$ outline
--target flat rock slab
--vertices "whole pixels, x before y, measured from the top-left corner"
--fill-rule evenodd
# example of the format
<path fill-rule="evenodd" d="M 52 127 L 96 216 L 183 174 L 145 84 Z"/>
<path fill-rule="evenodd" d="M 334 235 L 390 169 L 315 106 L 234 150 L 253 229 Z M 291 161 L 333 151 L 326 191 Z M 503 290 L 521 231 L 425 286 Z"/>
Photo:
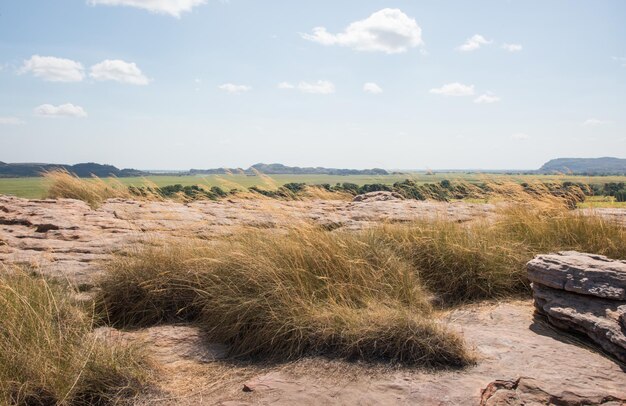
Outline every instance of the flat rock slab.
<path fill-rule="evenodd" d="M 557 332 L 548 324 L 533 317 L 533 304 L 529 301 L 474 307 L 453 312 L 446 318 L 451 327 L 461 332 L 470 346 L 474 346 L 480 357 L 478 365 L 464 370 L 433 371 L 405 368 L 380 371 L 365 366 L 316 358 L 283 365 L 263 367 L 251 376 L 224 372 L 217 387 L 214 378 L 202 380 L 203 374 L 208 375 L 216 363 L 206 365 L 195 370 L 194 387 L 185 386 L 183 391 L 169 393 L 169 400 L 146 399 L 144 404 L 175 405 L 316 405 L 324 404 L 359 405 L 481 405 L 483 390 L 496 380 L 516 382 L 521 377 L 530 377 L 515 388 L 511 394 L 526 400 L 530 388 L 554 399 L 582 399 L 580 405 L 602 404 L 614 406 L 615 403 L 592 403 L 599 400 L 626 399 L 626 374 L 619 364 L 599 353 L 583 346 Z M 527 405 L 551 403 L 496 403 L 494 398 L 489 405 Z M 190 381 L 190 377 L 181 373 L 177 380 Z M 170 384 L 174 389 L 180 385 Z M 244 385 L 250 389 L 244 392 Z"/>
<path fill-rule="evenodd" d="M 604 256 L 570 251 L 566 251 L 555 254 L 539 255 L 527 263 L 527 274 L 530 281 L 555 289 L 563 290 L 579 294 L 618 300 L 626 300 L 626 261 L 613 260 Z"/>
<path fill-rule="evenodd" d="M 242 227 L 277 228 L 295 224 L 300 221 L 313 222 L 329 229 L 343 229 L 356 230 L 384 222 L 404 222 L 422 218 L 444 217 L 460 222 L 488 216 L 493 212 L 493 206 L 459 203 L 424 202 L 413 200 L 401 200 L 358 202 L 323 200 L 301 201 L 281 201 L 272 199 L 201 201 L 186 204 L 169 201 L 158 202 L 111 199 L 95 211 L 83 202 L 69 199 L 49 200 L 30 200 L 0 195 L 0 265 L 14 263 L 34 265 L 49 275 L 64 278 L 81 283 L 88 283 L 100 269 L 99 262 L 106 259 L 111 253 L 136 242 L 156 238 L 193 236 L 209 239 L 229 234 Z"/>

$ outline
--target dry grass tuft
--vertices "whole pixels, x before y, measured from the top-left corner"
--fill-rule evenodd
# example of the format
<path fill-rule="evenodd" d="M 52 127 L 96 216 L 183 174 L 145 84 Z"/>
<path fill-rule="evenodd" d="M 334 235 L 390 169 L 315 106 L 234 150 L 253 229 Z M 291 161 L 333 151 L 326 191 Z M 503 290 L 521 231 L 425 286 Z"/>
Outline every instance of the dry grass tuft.
<path fill-rule="evenodd" d="M 64 170 L 56 170 L 44 173 L 44 178 L 49 184 L 47 191 L 47 198 L 67 198 L 81 200 L 87 203 L 93 208 L 97 208 L 105 201 L 110 198 L 131 198 L 132 196 L 127 187 L 120 182 L 115 178 L 110 178 L 106 181 L 96 177 L 90 180 L 81 179 Z"/>
<path fill-rule="evenodd" d="M 0 403 L 8 405 L 74 405 L 105 404 L 134 396 L 141 385 L 143 376 L 140 358 L 134 349 L 119 345 L 106 344 L 91 334 L 92 318 L 82 309 L 73 303 L 64 289 L 39 277 L 31 276 L 18 269 L 0 276 Z"/>
<path fill-rule="evenodd" d="M 387 246 L 377 246 L 364 235 L 359 237 L 349 233 L 331 233 L 312 227 L 301 227 L 284 234 L 263 230 L 245 231 L 215 245 L 168 242 L 163 246 L 143 247 L 110 263 L 108 274 L 100 285 L 102 289 L 97 301 L 99 310 L 115 325 L 141 325 L 180 317 L 194 320 L 206 330 L 209 339 L 229 344 L 231 355 L 237 357 L 259 357 L 270 360 L 287 360 L 310 354 L 323 354 L 351 359 L 388 360 L 407 364 L 461 366 L 471 363 L 473 358 L 459 337 L 438 323 L 429 302 L 428 293 L 423 290 L 413 270 Z"/>

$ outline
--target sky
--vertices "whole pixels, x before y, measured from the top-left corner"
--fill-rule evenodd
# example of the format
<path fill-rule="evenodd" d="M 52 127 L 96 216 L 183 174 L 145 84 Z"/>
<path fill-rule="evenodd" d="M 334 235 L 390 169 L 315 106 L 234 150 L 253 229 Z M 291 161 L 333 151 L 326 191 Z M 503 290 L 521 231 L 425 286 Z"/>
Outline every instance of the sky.
<path fill-rule="evenodd" d="M 626 158 L 626 1 L 620 0 L 315 0 L 0 0 L 0 161 L 65 163 L 96 162 L 141 169 L 181 169 L 249 166 L 258 162 L 348 168 L 425 169 L 535 169 L 551 158 L 616 156 Z"/>

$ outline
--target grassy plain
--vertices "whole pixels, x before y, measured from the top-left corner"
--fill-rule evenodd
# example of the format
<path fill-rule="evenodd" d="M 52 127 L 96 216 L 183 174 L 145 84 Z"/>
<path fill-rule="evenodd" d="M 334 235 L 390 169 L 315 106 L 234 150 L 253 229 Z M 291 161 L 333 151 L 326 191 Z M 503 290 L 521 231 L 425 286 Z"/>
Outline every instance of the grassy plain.
<path fill-rule="evenodd" d="M 447 172 L 428 174 L 421 172 L 408 173 L 379 176 L 357 175 L 342 176 L 336 175 L 271 175 L 271 183 L 277 186 L 292 182 L 301 182 L 309 184 L 331 184 L 348 182 L 360 185 L 377 183 L 390 184 L 407 179 L 411 179 L 418 183 L 436 183 L 445 179 L 453 181 L 457 180 L 472 183 L 512 180 L 517 182 L 550 181 L 564 181 L 581 182 L 591 184 L 602 184 L 612 182 L 626 182 L 626 176 L 582 176 L 560 175 L 518 175 L 477 173 Z M 126 185 L 141 186 L 147 184 L 152 184 L 160 187 L 169 185 L 180 184 L 184 186 L 196 185 L 213 186 L 220 186 L 227 190 L 236 187 L 243 189 L 253 186 L 271 188 L 266 176 L 261 177 L 234 174 L 232 175 L 208 175 L 186 176 L 166 175 L 158 176 L 119 178 L 120 182 Z M 0 195 L 11 195 L 27 198 L 40 198 L 44 196 L 48 186 L 45 179 L 40 177 L 32 178 L 0 178 Z"/>

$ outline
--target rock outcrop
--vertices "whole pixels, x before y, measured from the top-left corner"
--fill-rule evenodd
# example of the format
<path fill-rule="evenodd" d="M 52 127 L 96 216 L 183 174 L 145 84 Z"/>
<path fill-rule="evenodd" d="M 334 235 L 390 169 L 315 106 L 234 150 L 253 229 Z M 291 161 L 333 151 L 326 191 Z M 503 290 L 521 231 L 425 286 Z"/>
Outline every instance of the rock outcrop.
<path fill-rule="evenodd" d="M 119 249 L 145 239 L 174 238 L 193 236 L 208 239 L 231 233 L 239 227 L 280 228 L 304 222 L 312 222 L 331 230 L 339 228 L 354 230 L 377 224 L 382 221 L 403 222 L 419 218 L 446 217 L 456 221 L 468 221 L 493 214 L 493 206 L 476 204 L 428 202 L 409 200 L 371 201 L 357 203 L 331 200 L 287 201 L 265 199 L 245 200 L 198 201 L 185 204 L 171 201 L 138 201 L 110 199 L 95 211 L 82 201 L 68 199 L 50 200 L 30 200 L 0 195 L 0 266 L 13 263 L 28 264 L 41 269 L 48 275 L 65 278 L 81 283 L 89 283 L 94 274 L 101 269 L 100 262 Z"/>
<path fill-rule="evenodd" d="M 562 329 L 575 331 L 584 334 L 606 351 L 622 362 L 626 362 L 626 261 L 610 260 L 603 256 L 568 251 L 556 254 L 540 255 L 536 257 L 527 264 L 528 276 L 533 285 L 533 294 L 537 311 L 548 318 L 553 325 Z"/>
<path fill-rule="evenodd" d="M 376 191 L 374 192 L 370 192 L 362 194 L 355 196 L 353 200 L 354 202 L 371 201 L 381 201 L 400 200 L 404 200 L 403 196 L 396 192 L 384 191 Z"/>
<path fill-rule="evenodd" d="M 541 382 L 532 378 L 522 377 L 515 380 L 497 380 L 489 384 L 482 392 L 480 406 L 511 406 L 544 405 L 576 406 L 585 405 L 622 406 L 626 400 L 610 395 L 603 394 L 587 395 L 581 395 L 575 392 L 569 390 L 551 391 L 543 388 Z"/>

